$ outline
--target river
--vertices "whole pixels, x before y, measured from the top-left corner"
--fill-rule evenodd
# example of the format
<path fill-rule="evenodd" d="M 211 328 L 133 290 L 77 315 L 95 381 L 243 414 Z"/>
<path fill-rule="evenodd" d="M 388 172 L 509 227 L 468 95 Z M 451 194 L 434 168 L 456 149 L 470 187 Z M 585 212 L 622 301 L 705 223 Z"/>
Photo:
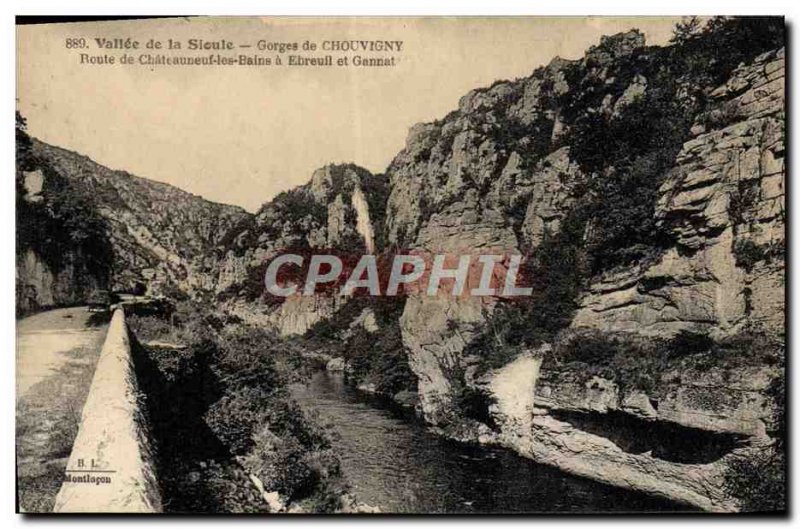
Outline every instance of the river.
<path fill-rule="evenodd" d="M 539 464 L 503 449 L 468 445 L 447 440 L 428 431 L 423 424 L 380 400 L 363 395 L 345 384 L 341 374 L 319 371 L 305 384 L 292 386 L 292 394 L 304 409 L 311 411 L 332 433 L 334 447 L 340 458 L 343 471 L 357 500 L 380 508 L 382 512 L 405 513 L 478 513 L 629 512 L 690 510 L 685 506 L 569 475 L 554 468 Z"/>

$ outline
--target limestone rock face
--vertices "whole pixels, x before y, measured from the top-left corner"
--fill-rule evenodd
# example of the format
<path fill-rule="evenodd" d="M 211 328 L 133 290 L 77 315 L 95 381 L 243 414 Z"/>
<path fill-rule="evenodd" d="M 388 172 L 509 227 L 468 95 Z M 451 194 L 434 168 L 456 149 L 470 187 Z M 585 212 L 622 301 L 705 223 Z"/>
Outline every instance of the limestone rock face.
<path fill-rule="evenodd" d="M 618 410 L 645 420 L 658 420 L 711 432 L 739 434 L 746 436 L 763 436 L 771 411 L 764 393 L 776 373 L 774 369 L 749 367 L 736 369 L 714 368 L 706 372 L 671 369 L 661 374 L 659 394 L 649 394 L 641 390 L 622 389 L 616 382 L 597 376 L 586 379 L 566 371 L 560 372 L 546 370 L 537 375 L 535 404 L 539 409 L 605 413 Z"/>
<path fill-rule="evenodd" d="M 569 89 L 565 72 L 572 62 L 558 59 L 526 79 L 510 82 L 499 82 L 487 89 L 474 90 L 461 98 L 458 109 L 439 122 L 415 125 L 409 133 L 405 147 L 392 162 L 387 172 L 391 190 L 386 207 L 385 242 L 402 247 L 415 247 L 418 233 L 434 214 L 444 212 L 451 203 L 470 200 L 481 210 L 492 209 L 505 218 L 509 228 L 536 231 L 537 226 L 527 227 L 531 223 L 553 220 L 556 215 L 546 209 L 550 206 L 557 207 L 558 185 L 567 186 L 578 169 L 570 161 L 568 148 L 551 153 L 550 137 L 553 131 L 558 109 L 552 100 Z M 537 220 L 535 210 L 529 219 L 524 219 L 527 207 L 531 202 L 540 202 L 545 215 Z M 533 194 L 544 200 L 532 200 Z"/>
<path fill-rule="evenodd" d="M 546 232 L 556 230 L 566 211 L 572 183 L 576 181 L 580 170 L 570 158 L 568 146 L 552 149 L 549 141 L 558 115 L 554 97 L 570 89 L 565 72 L 573 62 L 558 59 L 526 79 L 510 82 L 499 82 L 487 89 L 475 90 L 461 98 L 458 110 L 439 122 L 417 125 L 411 129 L 405 147 L 392 162 L 387 172 L 390 183 L 384 231 L 387 244 L 427 254 L 474 255 L 494 253 L 504 255 L 519 253 L 521 247 L 536 247 Z M 450 371 L 462 369 L 465 363 L 461 353 L 492 306 L 492 302 L 468 296 L 460 298 L 412 295 L 407 301 L 401 323 L 412 369 L 417 374 L 421 405 L 427 419 L 435 423 L 446 421 L 450 414 Z"/>
<path fill-rule="evenodd" d="M 393 160 L 387 172 L 391 190 L 386 207 L 385 240 L 400 247 L 432 253 L 489 253 L 492 248 L 504 254 L 535 250 L 546 235 L 556 233 L 573 200 L 575 187 L 584 176 L 570 154 L 570 146 L 556 143 L 566 133 L 559 99 L 580 84 L 571 72 L 580 69 L 589 78 L 604 81 L 611 77 L 613 62 L 642 50 L 645 38 L 635 31 L 606 38 L 579 61 L 556 59 L 526 79 L 496 83 L 488 89 L 473 90 L 459 100 L 459 109 L 438 122 L 417 125 L 410 130 L 405 149 Z M 470 363 L 460 353 L 493 305 L 473 299 L 410 298 L 402 319 L 404 341 L 409 349 L 411 365 L 419 377 L 419 389 L 426 418 L 436 423 L 448 416 L 449 387 L 447 370 Z M 611 107 L 621 109 L 647 89 L 647 79 L 638 74 Z M 602 102 L 598 102 L 595 109 L 600 113 Z"/>
<path fill-rule="evenodd" d="M 211 202 L 166 184 L 140 178 L 121 171 L 113 171 L 79 154 L 33 140 L 33 153 L 42 164 L 69 181 L 78 183 L 83 191 L 91 197 L 100 216 L 105 219 L 109 227 L 108 235 L 114 255 L 114 268 L 111 272 L 109 286 L 115 290 L 132 290 L 137 283 L 145 284 L 153 294 L 163 290 L 194 294 L 209 287 L 213 264 L 205 261 L 205 257 L 219 242 L 232 226 L 249 216 L 241 208 Z"/>
<path fill-rule="evenodd" d="M 533 435 L 520 436 L 504 433 L 486 436 L 485 441 L 505 446 L 539 462 L 557 467 L 567 472 L 594 480 L 667 498 L 713 512 L 733 512 L 737 510 L 737 504 L 724 494 L 724 462 L 720 461 L 709 464 L 677 464 L 652 457 L 647 453 L 638 454 L 625 451 L 609 439 L 588 432 L 548 415 L 535 415 L 533 419 Z"/>
<path fill-rule="evenodd" d="M 500 369 L 490 377 L 489 390 L 495 403 L 490 411 L 497 417 L 502 431 L 526 434 L 531 431 L 533 423 L 536 387 L 542 361 L 540 351 L 538 355 L 524 354 Z"/>
<path fill-rule="evenodd" d="M 404 344 L 410 349 L 410 365 L 420 379 L 418 385 L 423 409 L 427 413 L 426 418 L 436 423 L 440 414 L 449 412 L 450 371 L 457 369 L 461 362 L 460 353 L 472 337 L 474 326 L 484 321 L 484 301 L 479 297 L 428 296 L 423 293 L 413 293 L 407 300 L 401 323 Z M 463 201 L 451 204 L 440 214 L 435 214 L 419 232 L 414 249 L 430 254 L 460 255 L 465 254 L 494 253 L 494 248 L 512 252 L 516 247 L 516 238 L 512 229 L 498 212 L 492 209 L 482 209 L 476 193 L 469 193 Z"/>
<path fill-rule="evenodd" d="M 532 247 L 536 247 L 541 243 L 545 233 L 556 233 L 559 229 L 561 220 L 568 208 L 572 200 L 571 191 L 576 178 L 580 171 L 576 163 L 570 160 L 568 147 L 563 147 L 548 156 L 538 164 L 532 175 L 530 197 L 521 229 L 522 240 Z"/>
<path fill-rule="evenodd" d="M 719 336 L 735 333 L 747 322 L 759 321 L 775 329 L 783 324 L 784 168 L 783 51 L 776 49 L 735 70 L 730 79 L 713 92 L 712 116 L 698 116 L 693 137 L 684 144 L 659 192 L 655 216 L 676 241 L 656 260 L 619 267 L 593 279 L 582 296 L 572 327 L 669 337 L 685 329 L 706 329 Z M 458 109 L 441 121 L 413 126 L 404 148 L 387 170 L 390 184 L 385 227 L 386 240 L 398 246 L 433 253 L 502 248 L 506 251 L 535 250 L 546 233 L 556 233 L 574 198 L 575 185 L 583 177 L 567 146 L 552 145 L 552 133 L 563 111 L 557 106 L 558 96 L 575 89 L 575 79 L 566 73 L 576 62 L 557 60 L 528 78 L 473 91 L 462 98 Z M 402 320 L 404 340 L 410 351 L 411 365 L 420 378 L 422 409 L 433 423 L 446 414 L 449 388 L 445 366 L 469 364 L 460 353 L 489 308 L 472 299 L 412 299 L 408 301 Z M 579 62 L 590 82 L 617 83 L 614 62 L 642 51 L 643 35 L 632 32 L 605 39 Z M 612 100 L 598 100 L 595 112 L 617 114 L 645 93 L 649 84 L 647 77 L 636 72 Z M 736 250 L 751 242 L 771 257 L 744 266 Z M 535 146 L 536 134 L 543 134 L 547 141 Z M 513 132 L 520 128 L 527 132 L 517 138 Z M 719 109 L 724 109 L 724 121 L 718 117 Z"/>
<path fill-rule="evenodd" d="M 38 310 L 42 308 L 83 303 L 94 290 L 105 288 L 105 281 L 85 268 L 86 258 L 78 252 L 70 252 L 61 256 L 61 267 L 53 269 L 34 250 L 28 249 L 17 256 L 15 273 L 16 283 L 16 308 L 19 315 Z"/>
<path fill-rule="evenodd" d="M 375 219 L 382 219 L 382 198 L 386 193 L 384 179 L 354 165 L 330 165 L 314 171 L 309 183 L 281 194 L 263 206 L 252 218 L 229 231 L 219 253 L 219 272 L 214 285 L 215 294 L 223 300 L 225 307 L 247 321 L 276 328 L 282 335 L 302 334 L 315 323 L 333 315 L 343 302 L 328 295 L 294 296 L 272 303 L 265 303 L 263 277 L 267 263 L 282 252 L 289 251 L 308 257 L 313 250 L 332 250 L 338 254 L 357 256 L 374 250 L 379 229 Z"/>
<path fill-rule="evenodd" d="M 778 336 L 784 331 L 784 51 L 778 48 L 739 65 L 726 81 L 704 93 L 712 102 L 690 122 L 689 138 L 682 135 L 655 197 L 655 220 L 669 241 L 653 255 L 610 268 L 589 278 L 578 296 L 578 308 L 564 334 L 587 331 L 666 341 L 682 331 L 705 331 L 722 340 L 754 325 Z M 626 440 L 613 439 L 564 419 L 564 414 L 639 422 L 637 428 L 685 428 L 684 432 L 760 442 L 770 419 L 771 405 L 765 395 L 768 383 L 779 375 L 771 366 L 670 370 L 657 375 L 658 393 L 625 387 L 599 373 L 586 378 L 568 367 L 558 373 L 540 367 L 548 354 L 520 356 L 503 367 L 474 378 L 476 359 L 463 353 L 495 307 L 493 300 L 410 294 L 400 322 L 410 366 L 418 378 L 419 409 L 427 421 L 453 437 L 503 444 L 533 458 L 595 479 L 666 496 L 711 510 L 733 510 L 737 507 L 720 490 L 727 461 L 748 449 L 735 447 L 704 462 L 687 462 L 624 449 Z M 616 120 L 661 83 L 653 69 L 638 69 L 653 51 L 635 31 L 606 38 L 578 61 L 556 60 L 524 79 L 498 82 L 486 89 L 473 90 L 460 99 L 458 109 L 437 122 L 415 125 L 387 171 L 390 186 L 383 232 L 386 244 L 423 253 L 535 252 L 549 235 L 557 233 L 580 197 L 581 183 L 593 178 L 614 178 L 614 170 L 584 175 L 571 127 L 579 120 Z M 484 392 L 496 431 L 459 414 L 456 402 L 464 384 Z M 562 104 L 566 95 L 577 93 L 583 106 L 580 115 Z"/>
<path fill-rule="evenodd" d="M 729 461 L 752 454 L 761 442 L 769 442 L 763 433 L 771 412 L 763 392 L 776 374 L 774 369 L 750 367 L 729 370 L 717 368 L 702 372 L 683 369 L 666 371 L 661 374 L 660 395 L 650 395 L 640 390 L 623 390 L 616 382 L 597 376 L 583 378 L 570 371 L 541 371 L 537 365 L 526 373 L 519 363 L 534 361 L 521 358 L 492 374 L 490 387 L 510 387 L 506 379 L 518 380 L 517 398 L 503 397 L 504 391 L 492 391 L 498 402 L 493 411 L 501 427 L 499 431 L 478 436 L 480 441 L 506 446 L 537 460 L 589 478 L 678 500 L 711 511 L 735 511 L 737 504 L 723 492 L 724 475 Z M 672 429 L 663 434 L 653 434 L 652 445 L 635 448 L 661 425 L 685 427 L 678 435 Z M 663 440 L 683 444 L 688 457 L 675 454 L 658 444 Z M 730 443 L 727 448 L 702 448 L 702 431 L 714 443 Z M 626 415 L 637 419 L 628 435 L 618 421 Z M 743 438 L 751 438 L 750 444 L 740 443 Z M 583 418 L 584 424 L 569 417 Z"/>
<path fill-rule="evenodd" d="M 366 307 L 350 324 L 350 329 L 361 327 L 370 333 L 374 333 L 380 330 L 380 328 L 377 322 L 375 312 L 370 307 Z"/>
<path fill-rule="evenodd" d="M 783 49 L 760 55 L 750 64 L 737 69 L 729 81 L 712 92 L 719 108 L 725 108 L 725 121 L 717 117 L 708 125 L 694 127 L 695 136 L 684 144 L 671 175 L 660 188 L 656 215 L 675 237 L 675 244 L 655 263 L 623 269 L 599 278 L 590 285 L 572 326 L 597 328 L 606 331 L 635 331 L 662 335 L 693 328 L 709 328 L 721 334 L 733 333 L 746 321 L 758 321 L 774 329 L 782 329 L 784 316 L 783 293 L 785 229 L 784 60 Z M 743 264 L 741 254 L 747 247 L 757 249 L 765 258 Z"/>
<path fill-rule="evenodd" d="M 340 372 L 344 371 L 346 366 L 346 362 L 344 358 L 340 357 L 336 357 L 327 362 L 326 367 L 327 371 L 336 371 Z"/>
<path fill-rule="evenodd" d="M 604 67 L 610 63 L 622 57 L 628 56 L 645 46 L 645 36 L 639 31 L 634 29 L 630 31 L 620 33 L 608 36 L 602 36 L 599 45 L 590 47 L 586 55 L 587 62 Z"/>

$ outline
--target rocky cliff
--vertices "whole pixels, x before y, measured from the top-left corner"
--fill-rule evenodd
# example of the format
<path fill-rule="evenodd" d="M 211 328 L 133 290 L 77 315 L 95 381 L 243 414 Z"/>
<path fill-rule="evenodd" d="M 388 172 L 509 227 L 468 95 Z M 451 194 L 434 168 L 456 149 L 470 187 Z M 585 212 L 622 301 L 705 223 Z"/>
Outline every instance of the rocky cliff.
<path fill-rule="evenodd" d="M 216 288 L 233 312 L 294 335 L 312 329 L 313 339 L 325 337 L 339 364 L 363 385 L 396 394 L 418 393 L 418 410 L 431 425 L 450 437 L 504 445 L 535 459 L 598 480 L 667 497 L 712 511 L 743 508 L 728 491 L 730 469 L 770 448 L 780 434 L 779 397 L 784 356 L 785 186 L 785 61 L 780 19 L 713 19 L 703 28 L 677 34 L 669 47 L 651 47 L 637 30 L 606 37 L 578 60 L 556 59 L 524 78 L 471 91 L 444 119 L 414 126 L 383 177 L 351 166 L 329 166 L 314 173 L 310 183 L 276 198 L 229 235 Z M 379 302 L 312 297 L 271 304 L 261 296 L 264 263 L 283 250 L 344 249 L 349 252 L 520 253 L 534 293 L 524 301 L 411 294 L 384 308 Z M 356 322 L 376 313 L 378 330 L 361 330 Z"/>
<path fill-rule="evenodd" d="M 714 511 L 739 508 L 723 488 L 730 465 L 769 444 L 776 431 L 774 387 L 782 372 L 784 332 L 784 72 L 783 29 L 780 21 L 713 19 L 703 30 L 676 36 L 672 46 L 650 48 L 637 30 L 607 37 L 578 60 L 555 59 L 528 77 L 469 92 L 455 110 L 440 121 L 416 125 L 382 179 L 351 167 L 327 167 L 314 174 L 310 183 L 265 205 L 251 223 L 232 232 L 217 289 L 240 311 L 257 292 L 265 261 L 287 248 L 464 253 L 522 253 L 535 294 L 523 304 L 503 300 L 410 295 L 387 311 L 360 300 L 354 310 L 340 311 L 354 301 L 313 298 L 272 306 L 260 300 L 261 321 L 291 335 L 314 327 L 315 335 L 338 341 L 348 369 L 371 387 L 418 391 L 420 413 L 447 436 L 502 444 L 534 458 L 592 478 L 661 495 Z M 378 341 L 353 326 L 365 314 L 377 314 L 382 335 L 399 332 L 401 340 Z M 321 333 L 315 324 L 328 318 L 331 322 Z M 371 349 L 378 363 L 365 359 L 364 349 Z M 410 367 L 416 382 L 410 383 L 404 370 Z"/>
<path fill-rule="evenodd" d="M 449 435 L 502 443 L 532 457 L 593 478 L 670 497 L 716 511 L 735 508 L 721 486 L 727 463 L 747 450 L 729 439 L 709 460 L 689 462 L 655 449 L 630 450 L 625 439 L 615 439 L 612 413 L 641 420 L 639 430 L 671 425 L 670 436 L 739 435 L 758 445 L 773 428 L 773 401 L 766 396 L 770 382 L 780 376 L 783 356 L 785 220 L 784 205 L 784 58 L 782 30 L 768 29 L 775 38 L 751 39 L 753 27 L 727 23 L 663 48 L 648 47 L 638 31 L 607 37 L 578 61 L 555 60 L 529 77 L 470 92 L 460 100 L 458 109 L 440 121 L 413 127 L 404 148 L 387 170 L 391 185 L 385 227 L 387 242 L 435 253 L 501 247 L 529 255 L 536 291 L 527 308 L 477 299 L 409 297 L 401 319 L 403 340 L 418 381 L 422 414 Z M 527 355 L 541 359 L 526 369 L 527 386 L 505 371 Z M 586 335 L 604 337 L 592 352 L 567 344 Z M 648 344 L 626 349 L 644 338 L 646 344 L 665 342 L 668 353 L 653 352 Z M 708 343 L 695 349 L 680 340 L 699 336 Z M 502 343 L 496 346 L 486 339 L 487 327 Z M 742 362 L 728 364 L 726 355 L 737 356 Z"/>
<path fill-rule="evenodd" d="M 94 290 L 108 288 L 112 255 L 105 222 L 97 213 L 89 196 L 80 185 L 65 178 L 33 154 L 34 143 L 25 131 L 25 119 L 17 113 L 16 126 L 17 159 L 15 175 L 17 227 L 16 234 L 16 313 L 22 315 L 45 307 L 83 303 Z"/>
<path fill-rule="evenodd" d="M 658 333 L 693 326 L 709 326 L 720 332 L 730 333 L 746 322 L 762 322 L 773 328 L 782 328 L 784 318 L 783 289 L 785 230 L 784 181 L 784 100 L 785 70 L 784 53 L 782 49 L 767 52 L 736 69 L 728 80 L 710 93 L 710 111 L 698 116 L 667 177 L 658 190 L 655 217 L 674 237 L 674 242 L 655 262 L 634 266 L 593 280 L 572 325 L 612 330 L 634 330 Z"/>
<path fill-rule="evenodd" d="M 15 275 L 16 283 L 16 315 L 24 315 L 47 307 L 66 306 L 84 303 L 93 291 L 105 289 L 108 283 L 103 273 L 98 274 L 87 268 L 88 258 L 77 249 L 63 254 L 58 263 L 49 263 L 33 249 L 25 248 L 22 254 L 17 254 Z"/>
<path fill-rule="evenodd" d="M 24 171 L 27 181 L 36 181 L 36 193 L 27 193 L 26 203 L 35 207 L 49 208 L 52 203 L 85 203 L 85 209 L 75 211 L 71 218 L 93 217 L 102 225 L 96 241 L 83 250 L 84 255 L 110 252 L 102 274 L 105 278 L 101 283 L 113 290 L 131 291 L 144 286 L 151 293 L 166 293 L 177 296 L 198 295 L 213 288 L 214 263 L 207 258 L 232 227 L 251 216 L 240 208 L 211 202 L 171 186 L 107 168 L 82 155 L 35 140 L 31 142 L 30 155 L 37 165 L 33 171 Z M 74 286 L 86 281 L 66 275 L 73 267 L 73 254 L 67 255 L 64 271 L 55 272 L 36 257 L 36 252 L 29 249 L 18 255 L 18 281 L 39 292 L 40 306 L 84 301 L 86 292 L 91 290 L 91 282 L 79 287 Z M 26 226 L 27 236 L 35 239 L 41 226 Z M 64 297 L 58 292 L 77 289 L 75 295 Z"/>
<path fill-rule="evenodd" d="M 263 281 L 265 265 L 284 250 L 306 255 L 313 251 L 329 250 L 343 257 L 358 257 L 364 253 L 373 253 L 382 242 L 381 225 L 387 188 L 385 178 L 353 165 L 329 165 L 314 172 L 309 183 L 281 194 L 265 205 L 251 218 L 246 219 L 227 234 L 219 253 L 220 265 L 216 283 L 216 292 L 228 310 L 248 321 L 277 327 L 283 335 L 302 334 L 315 323 L 333 314 L 343 301 L 329 296 L 293 297 L 285 299 L 266 299 Z"/>

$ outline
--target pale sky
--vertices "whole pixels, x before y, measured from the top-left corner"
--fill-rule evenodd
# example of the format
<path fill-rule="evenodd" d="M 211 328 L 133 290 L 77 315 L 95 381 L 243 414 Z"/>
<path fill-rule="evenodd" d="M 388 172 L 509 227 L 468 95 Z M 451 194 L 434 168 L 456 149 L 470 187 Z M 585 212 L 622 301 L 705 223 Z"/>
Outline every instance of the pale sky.
<path fill-rule="evenodd" d="M 308 181 L 314 169 L 332 162 L 353 162 L 375 172 L 383 172 L 396 153 L 403 148 L 408 129 L 416 123 L 444 117 L 469 90 L 491 84 L 494 80 L 524 77 L 554 57 L 577 58 L 604 36 L 636 27 L 645 33 L 648 44 L 666 44 L 677 18 L 563 18 L 406 18 L 180 19 L 18 26 L 17 104 L 28 123 L 30 134 L 46 142 L 77 151 L 106 166 L 167 183 L 214 201 L 237 204 L 253 212 L 277 193 Z M 221 67 L 79 65 L 79 50 L 66 48 L 66 38 L 85 37 L 93 55 L 104 53 L 93 45 L 95 37 L 155 40 L 226 39 L 236 43 L 341 40 L 403 40 L 403 48 L 395 68 Z M 230 51 L 274 57 L 276 53 L 253 49 Z M 296 52 L 308 55 L 327 55 L 319 52 Z M 135 56 L 153 49 L 132 51 Z M 122 51 L 108 51 L 119 58 Z"/>

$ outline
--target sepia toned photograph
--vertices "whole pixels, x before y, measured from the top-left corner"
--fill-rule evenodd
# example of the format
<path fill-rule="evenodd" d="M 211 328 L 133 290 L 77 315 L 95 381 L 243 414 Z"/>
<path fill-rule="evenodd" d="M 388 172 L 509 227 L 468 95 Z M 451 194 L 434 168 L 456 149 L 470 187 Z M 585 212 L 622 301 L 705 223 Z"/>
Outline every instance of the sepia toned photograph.
<path fill-rule="evenodd" d="M 787 514 L 786 323 L 786 26 L 783 16 L 566 17 L 151 17 L 97 20 L 18 16 L 16 20 L 15 173 L 15 420 L 17 513 L 369 515 Z"/>

